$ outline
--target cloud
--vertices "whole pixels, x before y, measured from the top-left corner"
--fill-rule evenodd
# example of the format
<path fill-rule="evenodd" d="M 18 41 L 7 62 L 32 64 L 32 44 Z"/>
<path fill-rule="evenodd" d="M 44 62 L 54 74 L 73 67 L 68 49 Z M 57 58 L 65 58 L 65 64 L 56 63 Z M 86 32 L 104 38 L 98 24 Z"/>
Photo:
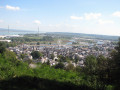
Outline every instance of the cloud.
<path fill-rule="evenodd" d="M 34 23 L 40 25 L 42 23 L 38 20 L 35 20 Z"/>
<path fill-rule="evenodd" d="M 6 9 L 8 10 L 12 10 L 17 11 L 15 10 L 20 10 L 20 8 L 19 7 L 15 7 L 8 5 L 6 5 Z"/>
<path fill-rule="evenodd" d="M 81 20 L 85 19 L 86 20 L 97 19 L 101 16 L 103 15 L 100 13 L 85 13 L 83 17 L 81 15 L 80 17 L 74 16 L 70 16 L 71 19 L 77 20 Z"/>
<path fill-rule="evenodd" d="M 101 24 L 114 24 L 114 22 L 110 20 L 100 20 L 102 19 L 98 20 L 98 23 Z"/>
<path fill-rule="evenodd" d="M 120 17 L 120 11 L 116 11 L 118 12 L 115 12 L 111 15 L 118 17 Z"/>
<path fill-rule="evenodd" d="M 83 18 L 83 17 L 71 16 L 70 17 L 71 19 L 78 20 L 82 20 Z"/>
<path fill-rule="evenodd" d="M 0 20 L 0 23 L 4 22 L 2 21 L 4 20 Z"/>
<path fill-rule="evenodd" d="M 97 19 L 101 16 L 103 15 L 100 13 L 85 13 L 84 15 L 86 20 Z"/>

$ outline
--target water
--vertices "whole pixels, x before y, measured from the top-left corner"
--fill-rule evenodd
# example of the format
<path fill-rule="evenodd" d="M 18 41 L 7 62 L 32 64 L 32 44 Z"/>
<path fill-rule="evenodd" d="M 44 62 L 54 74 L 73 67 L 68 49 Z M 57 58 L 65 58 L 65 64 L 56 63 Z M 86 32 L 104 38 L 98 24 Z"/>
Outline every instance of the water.
<path fill-rule="evenodd" d="M 13 31 L 9 32 L 5 31 L 0 31 L 0 35 L 18 35 L 31 34 L 37 34 L 38 32 L 36 31 Z M 40 32 L 41 33 L 46 33 L 44 32 Z"/>
<path fill-rule="evenodd" d="M 72 39 L 73 40 L 68 40 L 70 41 L 65 44 L 66 45 L 72 45 L 73 41 L 74 42 L 76 41 Z"/>

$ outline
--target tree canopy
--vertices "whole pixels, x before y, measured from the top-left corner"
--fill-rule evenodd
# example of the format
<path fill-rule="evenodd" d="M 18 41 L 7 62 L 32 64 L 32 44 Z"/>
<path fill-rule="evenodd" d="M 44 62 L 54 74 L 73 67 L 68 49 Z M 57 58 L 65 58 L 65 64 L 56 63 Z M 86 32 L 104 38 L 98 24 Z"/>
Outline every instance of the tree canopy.
<path fill-rule="evenodd" d="M 1 41 L 0 43 L 0 53 L 1 53 L 5 52 L 6 48 L 5 50 L 5 46 Z"/>
<path fill-rule="evenodd" d="M 56 69 L 64 69 L 64 64 L 60 62 L 61 63 L 59 63 L 56 65 L 55 66 Z"/>
<path fill-rule="evenodd" d="M 42 57 L 42 53 L 38 51 L 33 51 L 31 54 L 33 58 L 34 59 L 38 59 L 38 58 Z"/>

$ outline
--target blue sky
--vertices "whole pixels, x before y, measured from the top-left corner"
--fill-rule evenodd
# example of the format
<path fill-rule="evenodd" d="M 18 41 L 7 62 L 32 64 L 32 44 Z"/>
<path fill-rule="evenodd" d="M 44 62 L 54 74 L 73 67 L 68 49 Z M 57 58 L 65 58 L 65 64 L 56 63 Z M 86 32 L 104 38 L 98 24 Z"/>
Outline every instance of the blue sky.
<path fill-rule="evenodd" d="M 73 32 L 82 33 L 95 34 L 114 35 L 119 35 L 120 37 L 120 0 L 0 0 L 0 28 L 7 28 L 8 26 L 9 25 L 11 29 L 15 29 L 32 30 L 37 31 L 38 25 L 41 31 L 56 32 Z"/>

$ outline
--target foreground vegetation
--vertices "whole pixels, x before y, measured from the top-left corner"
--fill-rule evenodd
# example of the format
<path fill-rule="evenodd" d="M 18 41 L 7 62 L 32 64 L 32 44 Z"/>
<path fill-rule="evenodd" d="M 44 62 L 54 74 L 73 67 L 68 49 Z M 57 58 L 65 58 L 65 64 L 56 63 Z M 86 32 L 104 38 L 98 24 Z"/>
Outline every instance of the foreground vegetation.
<path fill-rule="evenodd" d="M 84 78 L 88 79 L 87 78 L 83 73 L 83 75 L 79 75 L 78 73 L 71 71 L 67 71 L 59 69 L 54 69 L 54 68 L 49 66 L 45 64 L 42 65 L 40 64 L 39 63 L 35 69 L 30 68 L 28 64 L 24 62 L 17 60 L 14 53 L 9 51 L 5 51 L 4 53 L 0 54 L 0 87 L 1 89 L 5 89 L 6 88 L 7 90 L 12 89 L 25 89 L 25 88 L 29 90 L 32 89 L 54 89 L 58 88 L 59 89 L 66 88 L 70 88 L 70 87 L 74 89 L 74 88 L 78 89 L 80 88 L 84 89 L 93 88 L 94 84 L 93 86 L 92 83 L 84 79 Z M 46 87 L 47 86 L 49 87 Z"/>
<path fill-rule="evenodd" d="M 19 90 L 23 89 L 24 90 L 36 90 L 41 89 L 48 90 L 59 90 L 63 89 L 78 90 L 115 90 L 113 89 L 118 90 L 120 89 L 120 70 L 120 39 L 115 49 L 111 54 L 109 58 L 106 58 L 102 56 L 97 57 L 93 56 L 88 56 L 86 59 L 85 63 L 85 67 L 81 68 L 82 67 L 77 67 L 73 69 L 67 69 L 69 70 L 62 68 L 57 68 L 60 66 L 50 67 L 50 66 L 46 64 L 42 64 L 38 63 L 36 68 L 30 68 L 28 63 L 17 60 L 15 53 L 8 51 L 5 47 L 3 43 L 0 43 L 0 89 L 5 90 L 17 89 Z"/>
<path fill-rule="evenodd" d="M 85 76 L 78 76 L 80 75 L 76 73 L 71 71 L 67 71 L 59 69 L 55 69 L 45 64 L 43 65 L 39 64 L 38 63 L 37 68 L 34 69 L 30 68 L 28 64 L 20 61 L 15 58 L 15 54 L 13 52 L 7 51 L 1 54 L 0 55 L 0 87 L 1 89 L 5 89 L 6 88 L 7 90 L 12 89 L 25 89 L 25 88 L 29 90 L 30 89 L 49 89 L 51 87 L 51 89 L 55 89 L 60 87 L 61 88 L 68 88 L 72 87 L 76 88 L 80 87 L 81 88 L 88 88 L 90 86 L 90 82 L 86 82 L 83 78 L 85 78 Z M 69 86 L 71 87 L 66 87 Z M 7 88 L 6 86 L 7 84 Z M 52 87 L 50 86 L 52 85 Z M 46 87 L 47 86 L 49 87 Z"/>

